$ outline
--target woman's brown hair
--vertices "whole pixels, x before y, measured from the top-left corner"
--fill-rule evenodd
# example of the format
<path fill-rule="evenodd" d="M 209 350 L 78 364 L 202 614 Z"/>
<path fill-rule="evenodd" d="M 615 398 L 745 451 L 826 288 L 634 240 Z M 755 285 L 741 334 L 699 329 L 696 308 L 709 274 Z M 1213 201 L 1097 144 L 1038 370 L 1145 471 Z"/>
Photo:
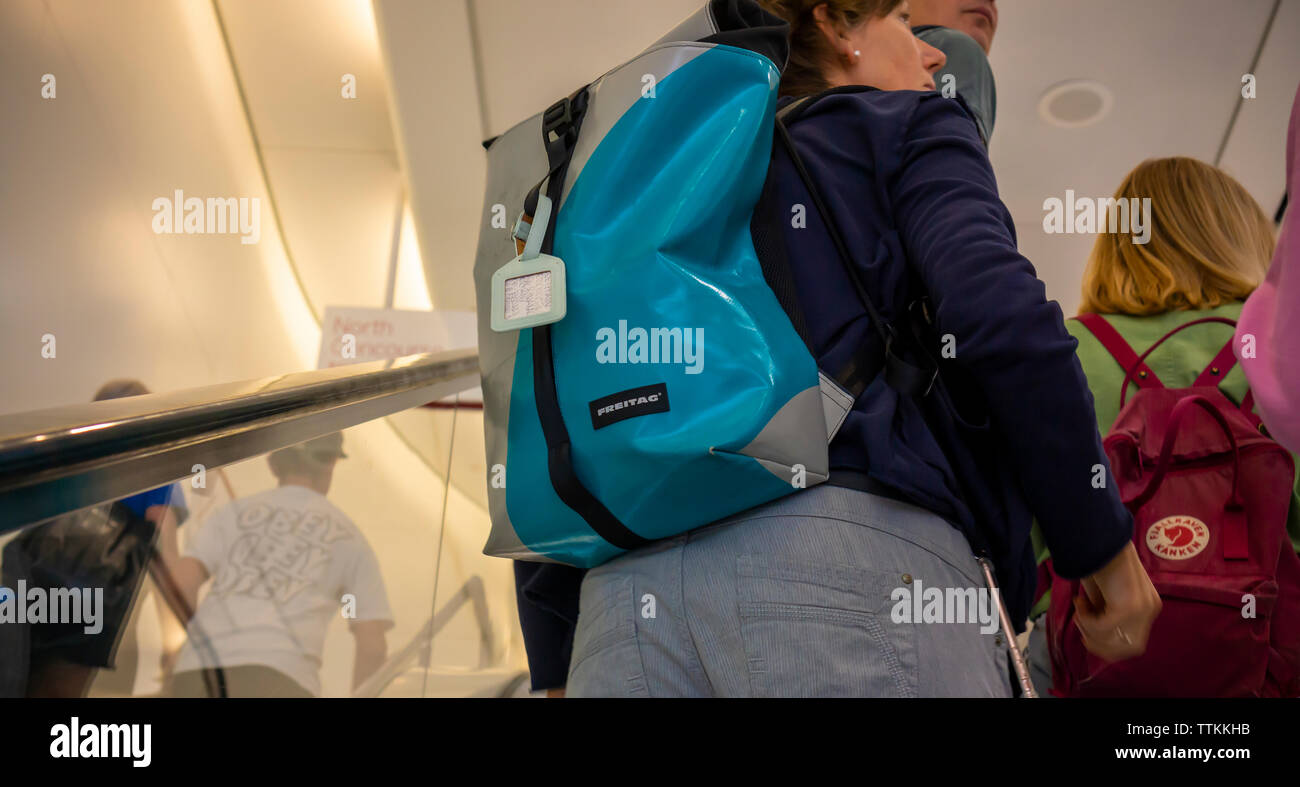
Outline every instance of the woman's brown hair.
<path fill-rule="evenodd" d="M 1220 169 L 1191 158 L 1176 157 L 1146 160 L 1128 174 L 1114 195 L 1116 199 L 1151 198 L 1150 235 L 1146 244 L 1135 244 L 1131 233 L 1100 233 L 1095 243 L 1083 278 L 1081 313 L 1157 314 L 1170 311 L 1207 309 L 1247 297 L 1265 277 L 1275 244 L 1273 229 L 1260 206 L 1240 183 Z"/>
<path fill-rule="evenodd" d="M 814 9 L 821 5 L 827 6 L 830 18 L 846 28 L 852 28 L 869 19 L 884 17 L 895 9 L 903 0 L 758 0 L 762 6 L 788 23 L 790 27 L 790 56 L 781 79 L 780 92 L 781 96 L 799 96 L 820 92 L 832 87 L 824 75 L 825 66 L 834 60 L 834 55 L 814 18 Z"/>

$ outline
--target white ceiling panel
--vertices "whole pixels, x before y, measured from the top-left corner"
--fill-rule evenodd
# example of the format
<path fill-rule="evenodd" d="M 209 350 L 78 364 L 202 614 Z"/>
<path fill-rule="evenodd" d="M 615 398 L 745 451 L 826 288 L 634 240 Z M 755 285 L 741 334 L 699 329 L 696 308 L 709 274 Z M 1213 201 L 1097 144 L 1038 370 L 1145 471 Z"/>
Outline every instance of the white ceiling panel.
<path fill-rule="evenodd" d="M 152 202 L 181 188 L 187 196 L 266 198 L 241 115 L 217 35 L 205 5 L 127 0 L 111 3 L 17 1 L 0 3 L 0 191 L 0 324 L 11 341 L 0 342 L 0 411 L 9 412 L 87 400 L 99 385 L 112 377 L 137 376 L 157 391 L 286 372 L 300 368 L 301 337 L 287 323 L 274 276 L 283 269 L 277 232 L 264 221 L 259 243 L 246 245 L 233 235 L 156 234 Z M 35 350 L 45 332 L 57 337 L 57 358 L 46 360 Z M 57 98 L 41 99 L 39 78 L 46 72 L 57 77 Z"/>
<path fill-rule="evenodd" d="M 389 116 L 389 92 L 370 0 L 217 0 L 230 52 L 247 104 L 247 121 L 258 143 L 290 259 L 318 318 L 328 305 L 383 306 L 398 202 L 404 188 Z M 355 99 L 343 97 L 344 74 L 355 76 Z"/>
<path fill-rule="evenodd" d="M 370 2 L 364 0 L 219 0 L 219 6 L 259 140 L 263 147 L 304 147 L 378 151 L 395 149 L 387 108 L 387 89 Z M 342 97 L 343 75 L 356 76 L 356 99 Z"/>
<path fill-rule="evenodd" d="M 1255 70 L 1257 97 L 1243 102 L 1221 161 L 1221 166 L 1240 180 L 1254 194 L 1271 220 L 1285 190 L 1285 146 L 1292 102 L 1300 84 L 1300 0 L 1283 0 Z"/>
<path fill-rule="evenodd" d="M 318 312 L 330 305 L 381 307 L 385 301 L 396 209 L 402 192 L 401 178 L 393 154 L 291 149 L 271 149 L 264 152 L 269 180 L 273 183 L 284 232 L 304 286 Z"/>
<path fill-rule="evenodd" d="M 1003 197 L 1016 221 L 1021 250 L 1035 265 L 1051 297 L 1060 301 L 1068 316 L 1076 310 L 1082 272 L 1095 237 L 1069 234 L 1046 235 L 1042 229 L 1043 201 L 1050 197 L 1064 198 L 1067 188 L 1084 197 L 1111 196 L 1127 172 L 1146 158 L 1184 155 L 1212 162 L 1240 93 L 1240 77 L 1250 66 L 1273 0 L 1143 0 L 1097 0 L 1084 4 L 1064 0 L 999 2 L 1000 21 L 991 60 L 998 87 L 998 117 L 990 153 Z M 1047 88 L 1069 79 L 1091 79 L 1106 85 L 1115 96 L 1111 113 L 1096 125 L 1080 128 L 1055 127 L 1038 117 L 1037 103 Z"/>
<path fill-rule="evenodd" d="M 482 86 L 489 137 L 501 133 L 519 122 L 543 110 L 553 102 L 639 53 L 704 5 L 703 0 L 544 0 L 470 0 L 475 13 L 475 27 L 482 69 Z"/>

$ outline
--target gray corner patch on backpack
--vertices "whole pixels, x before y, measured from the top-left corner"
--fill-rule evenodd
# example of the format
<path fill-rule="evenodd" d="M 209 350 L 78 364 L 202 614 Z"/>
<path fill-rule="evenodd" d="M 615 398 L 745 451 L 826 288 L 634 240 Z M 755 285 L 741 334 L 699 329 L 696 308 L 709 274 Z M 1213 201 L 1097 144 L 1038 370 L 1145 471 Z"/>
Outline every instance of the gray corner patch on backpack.
<path fill-rule="evenodd" d="M 854 397 L 823 372 L 819 371 L 819 380 L 826 425 L 828 444 L 833 439 L 854 405 Z"/>

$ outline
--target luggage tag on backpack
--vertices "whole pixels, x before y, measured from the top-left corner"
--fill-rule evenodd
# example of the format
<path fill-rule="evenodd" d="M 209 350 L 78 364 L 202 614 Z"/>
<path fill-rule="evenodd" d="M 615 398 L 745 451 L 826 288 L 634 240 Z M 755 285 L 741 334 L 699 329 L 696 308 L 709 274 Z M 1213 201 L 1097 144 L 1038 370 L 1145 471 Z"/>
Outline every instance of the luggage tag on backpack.
<path fill-rule="evenodd" d="M 521 218 L 516 224 L 514 237 L 525 240 L 525 246 L 521 254 L 493 273 L 491 285 L 491 328 L 497 332 L 507 332 L 549 324 L 562 320 L 566 313 L 566 289 L 565 266 L 560 258 L 539 252 L 552 213 L 552 202 L 544 195 L 540 195 L 536 215 L 530 227 Z"/>

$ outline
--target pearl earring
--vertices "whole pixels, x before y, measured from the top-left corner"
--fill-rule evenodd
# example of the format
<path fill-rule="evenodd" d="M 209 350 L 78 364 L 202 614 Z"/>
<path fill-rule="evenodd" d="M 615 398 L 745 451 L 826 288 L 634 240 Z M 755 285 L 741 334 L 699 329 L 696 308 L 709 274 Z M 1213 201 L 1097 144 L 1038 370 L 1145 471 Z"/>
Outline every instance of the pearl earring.
<path fill-rule="evenodd" d="M 855 49 L 854 52 L 855 61 L 856 63 L 856 59 L 860 59 L 861 55 L 860 49 L 859 51 Z"/>

